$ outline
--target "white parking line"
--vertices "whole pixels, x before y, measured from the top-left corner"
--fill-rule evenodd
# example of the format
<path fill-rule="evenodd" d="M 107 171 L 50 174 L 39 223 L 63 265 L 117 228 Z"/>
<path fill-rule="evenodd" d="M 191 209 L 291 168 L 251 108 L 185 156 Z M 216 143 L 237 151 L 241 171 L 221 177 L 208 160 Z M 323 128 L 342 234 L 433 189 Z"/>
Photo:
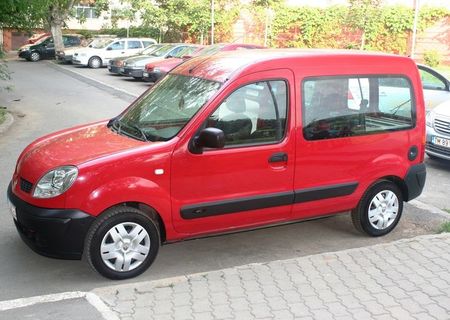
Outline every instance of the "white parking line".
<path fill-rule="evenodd" d="M 4 301 L 0 301 L 0 312 L 9 310 L 14 309 L 26 307 L 39 304 L 55 302 L 66 300 L 73 299 L 85 298 L 101 315 L 104 319 L 111 320 L 119 320 L 119 317 L 101 300 L 99 296 L 91 292 L 85 292 L 76 291 L 72 292 L 68 292 L 53 294 L 30 297 Z"/>

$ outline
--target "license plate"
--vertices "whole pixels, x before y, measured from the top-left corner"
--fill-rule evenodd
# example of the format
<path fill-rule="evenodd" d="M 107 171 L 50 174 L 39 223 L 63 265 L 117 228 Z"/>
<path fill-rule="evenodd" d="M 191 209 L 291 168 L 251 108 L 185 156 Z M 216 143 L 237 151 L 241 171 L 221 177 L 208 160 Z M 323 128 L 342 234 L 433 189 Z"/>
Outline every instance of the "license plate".
<path fill-rule="evenodd" d="M 16 207 L 8 200 L 8 204 L 9 210 L 11 214 L 14 219 L 14 220 L 18 220 L 17 219 Z"/>
<path fill-rule="evenodd" d="M 448 148 L 450 148 L 450 140 L 438 137 L 437 136 L 433 136 L 432 138 L 432 142 L 433 144 Z"/>
<path fill-rule="evenodd" d="M 143 75 L 143 77 L 148 77 L 148 73 L 146 72 L 144 72 Z"/>

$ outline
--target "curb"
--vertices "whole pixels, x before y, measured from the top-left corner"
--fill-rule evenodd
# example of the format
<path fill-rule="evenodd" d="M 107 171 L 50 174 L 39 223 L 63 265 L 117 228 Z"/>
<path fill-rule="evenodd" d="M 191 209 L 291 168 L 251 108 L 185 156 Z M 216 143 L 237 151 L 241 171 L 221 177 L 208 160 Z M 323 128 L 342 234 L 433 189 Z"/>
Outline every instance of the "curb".
<path fill-rule="evenodd" d="M 115 87 L 105 83 L 82 74 L 74 70 L 72 70 L 59 66 L 56 62 L 52 61 L 45 61 L 49 66 L 63 73 L 83 82 L 105 91 L 128 102 L 133 102 L 138 96 L 131 93 L 122 89 Z"/>
<path fill-rule="evenodd" d="M 14 122 L 14 118 L 10 112 L 9 114 L 8 110 L 5 115 L 5 119 L 3 123 L 1 124 L 0 125 L 0 134 L 4 133 L 5 132 L 11 127 Z"/>
<path fill-rule="evenodd" d="M 421 209 L 430 212 L 430 213 L 438 215 L 443 218 L 447 220 L 450 220 L 450 214 L 436 207 L 422 202 L 418 200 L 415 199 L 408 202 L 411 205 L 419 209 Z"/>
<path fill-rule="evenodd" d="M 139 290 L 139 287 L 167 287 L 173 284 L 176 284 L 196 277 L 200 277 L 210 273 L 225 272 L 236 269 L 246 268 L 249 266 L 256 266 L 265 265 L 269 263 L 273 263 L 290 261 L 309 258 L 313 257 L 330 255 L 340 253 L 347 253 L 371 248 L 375 248 L 387 246 L 394 244 L 401 244 L 419 241 L 423 239 L 450 238 L 450 233 L 438 233 L 440 234 L 422 235 L 407 239 L 402 239 L 390 242 L 383 243 L 360 247 L 335 251 L 325 252 L 317 254 L 308 255 L 296 258 L 275 260 L 267 262 L 252 263 L 221 269 L 202 272 L 154 280 L 122 284 L 102 287 L 96 288 L 90 291 L 101 298 L 106 305 L 108 303 L 102 299 L 102 295 L 117 291 L 120 289 L 124 289 Z"/>

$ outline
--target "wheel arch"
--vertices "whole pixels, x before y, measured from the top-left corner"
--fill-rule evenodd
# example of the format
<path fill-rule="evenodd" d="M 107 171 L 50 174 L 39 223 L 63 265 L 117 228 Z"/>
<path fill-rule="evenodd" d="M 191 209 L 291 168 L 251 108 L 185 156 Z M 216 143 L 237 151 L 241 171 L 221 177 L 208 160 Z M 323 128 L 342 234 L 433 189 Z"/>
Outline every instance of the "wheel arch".
<path fill-rule="evenodd" d="M 393 183 L 400 189 L 404 201 L 408 201 L 409 197 L 408 187 L 407 186 L 404 180 L 399 177 L 395 176 L 387 176 L 378 180 L 377 182 L 382 181 L 388 181 Z"/>
<path fill-rule="evenodd" d="M 158 223 L 158 228 L 160 233 L 160 237 L 161 243 L 165 243 L 167 238 L 166 225 L 161 215 L 152 207 L 147 204 L 139 202 L 133 201 L 128 202 L 124 202 L 116 204 L 105 209 L 97 218 L 99 217 L 110 209 L 123 206 L 130 207 L 140 210 L 148 216 Z"/>

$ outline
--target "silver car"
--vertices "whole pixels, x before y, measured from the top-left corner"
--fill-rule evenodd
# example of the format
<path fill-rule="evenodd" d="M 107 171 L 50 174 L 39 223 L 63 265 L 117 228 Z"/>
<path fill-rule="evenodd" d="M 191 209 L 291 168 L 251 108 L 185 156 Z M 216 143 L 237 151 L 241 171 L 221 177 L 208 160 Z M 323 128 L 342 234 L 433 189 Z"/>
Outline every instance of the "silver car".
<path fill-rule="evenodd" d="M 432 109 L 441 103 L 445 101 L 450 100 L 450 81 L 446 77 L 435 70 L 427 66 L 423 65 L 417 65 L 420 73 L 423 86 L 424 97 L 425 103 L 425 107 L 428 111 Z"/>
<path fill-rule="evenodd" d="M 425 151 L 430 158 L 439 158 L 447 160 L 450 160 L 450 99 L 430 110 L 427 111 L 426 120 L 426 147 Z"/>

